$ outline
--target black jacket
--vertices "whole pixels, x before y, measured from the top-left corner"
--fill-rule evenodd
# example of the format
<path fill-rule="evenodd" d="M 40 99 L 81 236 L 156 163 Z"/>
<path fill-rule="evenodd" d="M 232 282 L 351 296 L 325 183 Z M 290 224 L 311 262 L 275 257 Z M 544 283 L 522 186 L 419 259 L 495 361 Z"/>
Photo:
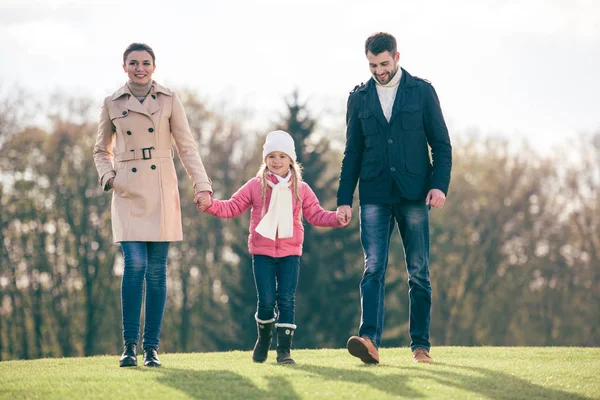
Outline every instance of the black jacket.
<path fill-rule="evenodd" d="M 393 106 L 392 114 L 389 124 L 384 116 L 379 100 L 374 79 L 352 91 L 348 100 L 346 121 L 347 125 L 346 144 L 341 170 L 337 200 L 338 205 L 352 205 L 353 192 L 360 177 L 359 198 L 361 204 L 395 203 L 404 198 L 410 200 L 423 200 L 430 189 L 435 188 L 447 193 L 449 185 L 452 160 L 450 139 L 436 92 L 429 82 L 411 75 L 402 68 L 402 76 Z M 429 147 L 431 148 L 432 163 L 429 156 Z"/>

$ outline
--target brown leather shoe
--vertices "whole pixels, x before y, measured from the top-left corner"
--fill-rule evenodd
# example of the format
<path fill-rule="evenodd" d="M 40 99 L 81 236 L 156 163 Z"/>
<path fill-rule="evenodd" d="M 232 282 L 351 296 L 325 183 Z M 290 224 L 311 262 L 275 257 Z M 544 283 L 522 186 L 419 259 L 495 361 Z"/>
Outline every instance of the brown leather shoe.
<path fill-rule="evenodd" d="M 366 364 L 379 364 L 379 358 L 378 351 L 368 337 L 363 337 L 353 336 L 348 339 L 347 346 L 348 350 L 351 355 L 361 359 L 362 362 Z"/>
<path fill-rule="evenodd" d="M 427 349 L 422 348 L 418 348 L 413 351 L 413 360 L 414 362 L 423 363 L 432 363 L 433 361 Z"/>

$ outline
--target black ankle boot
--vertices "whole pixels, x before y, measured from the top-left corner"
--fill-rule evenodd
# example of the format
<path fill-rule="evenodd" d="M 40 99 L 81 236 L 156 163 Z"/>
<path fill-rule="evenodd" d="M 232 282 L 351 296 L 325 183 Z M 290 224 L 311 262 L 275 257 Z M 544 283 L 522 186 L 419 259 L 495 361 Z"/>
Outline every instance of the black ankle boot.
<path fill-rule="evenodd" d="M 291 356 L 291 351 L 292 341 L 295 329 L 290 328 L 286 327 L 277 327 L 277 364 L 295 364 L 295 360 Z"/>
<path fill-rule="evenodd" d="M 137 366 L 137 343 L 133 342 L 125 344 L 123 348 L 123 352 L 119 362 L 120 367 L 124 367 Z"/>
<path fill-rule="evenodd" d="M 257 322 L 257 326 L 258 336 L 255 346 L 254 346 L 252 358 L 254 362 L 262 363 L 267 359 L 272 340 L 272 332 L 273 322 L 269 323 L 265 323 Z"/>
<path fill-rule="evenodd" d="M 161 362 L 158 357 L 158 347 L 147 347 L 145 348 L 144 349 L 144 366 L 151 367 L 159 367 L 161 366 Z"/>

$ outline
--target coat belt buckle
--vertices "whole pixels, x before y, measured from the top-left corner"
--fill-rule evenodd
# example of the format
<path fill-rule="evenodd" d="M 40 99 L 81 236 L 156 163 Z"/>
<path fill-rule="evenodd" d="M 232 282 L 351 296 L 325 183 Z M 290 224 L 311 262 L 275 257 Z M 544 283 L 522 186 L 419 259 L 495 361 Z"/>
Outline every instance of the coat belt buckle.
<path fill-rule="evenodd" d="M 151 150 L 153 150 L 156 148 L 152 147 L 148 147 L 146 148 L 142 148 L 142 158 L 143 160 L 147 160 L 152 158 Z M 147 155 L 146 153 L 147 151 Z"/>

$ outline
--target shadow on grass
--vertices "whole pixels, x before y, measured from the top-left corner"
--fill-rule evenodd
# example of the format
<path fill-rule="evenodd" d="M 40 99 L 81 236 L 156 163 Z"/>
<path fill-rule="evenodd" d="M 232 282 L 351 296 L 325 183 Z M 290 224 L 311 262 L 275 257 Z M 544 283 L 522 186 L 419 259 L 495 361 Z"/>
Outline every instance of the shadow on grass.
<path fill-rule="evenodd" d="M 420 388 L 409 384 L 416 374 L 424 380 L 431 380 L 445 387 L 458 389 L 487 398 L 499 400 L 526 399 L 568 399 L 583 400 L 588 398 L 584 396 L 557 389 L 548 388 L 509 374 L 480 367 L 470 367 L 437 362 L 432 365 L 415 364 L 405 368 L 387 365 L 371 366 L 361 365 L 359 370 L 300 364 L 286 367 L 321 377 L 326 382 L 345 382 L 363 385 L 386 394 L 408 398 L 423 398 L 429 395 L 443 395 L 438 389 L 434 392 L 428 393 L 426 387 Z M 267 389 L 262 389 L 245 376 L 226 370 L 218 370 L 200 371 L 184 369 L 163 368 L 157 369 L 139 368 L 142 373 L 159 373 L 156 382 L 173 388 L 195 399 L 227 398 L 254 399 L 301 399 L 290 382 L 295 376 L 286 377 L 280 376 L 265 376 Z M 385 371 L 393 374 L 381 374 Z"/>
<path fill-rule="evenodd" d="M 399 373 L 391 375 L 381 375 L 376 372 L 382 368 L 382 366 L 361 365 L 361 371 L 309 365 L 296 365 L 294 369 L 299 369 L 313 374 L 322 376 L 324 379 L 338 382 L 342 381 L 352 383 L 368 385 L 377 390 L 383 392 L 396 396 L 400 396 L 408 398 L 417 398 L 424 397 L 425 394 L 410 387 L 407 384 L 410 378 L 408 374 Z"/>
<path fill-rule="evenodd" d="M 267 382 L 268 390 L 262 390 L 246 377 L 227 370 L 217 370 L 201 371 L 167 368 L 140 369 L 140 372 L 159 372 L 160 376 L 154 380 L 159 383 L 176 389 L 195 399 L 221 399 L 225 398 L 246 399 L 288 399 L 293 400 L 300 399 L 287 379 L 281 377 L 269 376 L 265 377 Z"/>
<path fill-rule="evenodd" d="M 450 364 L 436 363 L 432 366 L 416 365 L 410 369 L 416 368 L 422 373 L 421 378 L 433 380 L 444 386 L 453 387 L 473 393 L 477 393 L 486 398 L 501 400 L 524 399 L 567 399 L 583 400 L 589 398 L 557 389 L 552 389 L 530 383 L 523 379 L 504 373 L 483 368 L 459 366 Z M 414 376 L 414 370 L 409 374 L 380 375 L 375 372 L 379 369 L 399 368 L 387 366 L 364 366 L 364 372 L 333 368 L 308 365 L 299 365 L 295 368 L 323 376 L 326 380 L 368 384 L 374 389 L 396 396 L 410 398 L 427 397 L 426 389 L 417 390 L 406 385 Z M 454 371 L 439 370 L 437 366 L 453 368 Z M 468 371 L 464 373 L 458 372 L 462 369 Z"/>
<path fill-rule="evenodd" d="M 567 399 L 583 400 L 589 398 L 584 396 L 557 389 L 547 388 L 537 384 L 533 384 L 521 378 L 509 374 L 480 367 L 461 366 L 445 363 L 436 363 L 436 365 L 452 368 L 454 371 L 448 371 L 432 370 L 425 366 L 416 366 L 425 374 L 431 375 L 431 378 L 444 385 L 451 386 L 464 389 L 474 393 L 478 393 L 489 398 L 501 400 L 524 399 Z M 470 371 L 470 374 L 463 374 L 457 371 Z"/>

